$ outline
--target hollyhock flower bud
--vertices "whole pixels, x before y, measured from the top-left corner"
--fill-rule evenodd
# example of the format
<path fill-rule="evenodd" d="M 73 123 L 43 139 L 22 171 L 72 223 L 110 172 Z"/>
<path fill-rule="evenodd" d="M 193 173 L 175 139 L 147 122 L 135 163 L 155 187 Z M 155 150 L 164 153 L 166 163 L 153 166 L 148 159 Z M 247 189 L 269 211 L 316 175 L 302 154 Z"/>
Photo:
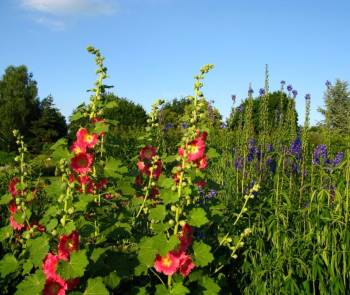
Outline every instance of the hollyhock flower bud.
<path fill-rule="evenodd" d="M 8 186 L 8 190 L 10 194 L 11 193 L 12 196 L 15 197 L 19 194 L 19 192 L 16 187 L 19 182 L 20 184 L 20 180 L 16 177 L 13 177 Z"/>

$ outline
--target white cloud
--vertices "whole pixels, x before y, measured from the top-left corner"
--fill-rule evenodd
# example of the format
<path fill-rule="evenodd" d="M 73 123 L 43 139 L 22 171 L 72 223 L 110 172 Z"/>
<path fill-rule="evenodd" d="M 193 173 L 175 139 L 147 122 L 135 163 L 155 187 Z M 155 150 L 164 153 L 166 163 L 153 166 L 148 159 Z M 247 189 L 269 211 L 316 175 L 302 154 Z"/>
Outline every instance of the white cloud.
<path fill-rule="evenodd" d="M 111 0 L 21 0 L 22 5 L 24 8 L 43 13 L 58 15 L 81 14 L 95 15 L 104 14 L 112 14 L 115 10 L 115 2 L 117 1 L 112 2 Z"/>
<path fill-rule="evenodd" d="M 55 31 L 61 31 L 65 29 L 65 22 L 59 19 L 48 18 L 48 17 L 43 16 L 41 17 L 34 18 L 34 21 L 39 24 L 42 25 L 46 26 Z"/>

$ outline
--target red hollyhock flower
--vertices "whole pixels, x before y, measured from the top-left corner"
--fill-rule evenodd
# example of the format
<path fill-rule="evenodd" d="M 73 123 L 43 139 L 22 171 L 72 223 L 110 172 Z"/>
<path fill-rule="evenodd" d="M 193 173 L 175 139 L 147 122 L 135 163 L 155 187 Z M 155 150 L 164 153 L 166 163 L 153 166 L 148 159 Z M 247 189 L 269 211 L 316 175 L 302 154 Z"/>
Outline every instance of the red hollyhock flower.
<path fill-rule="evenodd" d="M 11 214 L 15 214 L 17 210 L 17 207 L 15 201 L 11 201 L 8 206 L 8 208 Z"/>
<path fill-rule="evenodd" d="M 86 184 L 90 183 L 90 177 L 86 175 L 81 175 L 79 176 L 78 177 L 78 182 L 82 185 L 88 185 Z"/>
<path fill-rule="evenodd" d="M 66 283 L 56 272 L 58 262 L 62 259 L 64 260 L 68 260 L 67 259 L 59 258 L 61 257 L 51 254 L 53 253 L 48 253 L 45 260 L 43 264 L 43 271 L 46 276 L 47 280 L 51 280 L 56 282 L 60 285 L 65 287 Z"/>
<path fill-rule="evenodd" d="M 86 146 L 80 142 L 77 141 L 73 143 L 71 147 L 71 151 L 75 154 L 77 155 L 78 154 L 87 152 L 86 151 Z"/>
<path fill-rule="evenodd" d="M 196 161 L 202 158 L 203 158 L 205 150 L 206 145 L 204 140 L 200 137 L 193 140 L 188 146 L 188 150 L 187 157 L 189 161 Z"/>
<path fill-rule="evenodd" d="M 159 179 L 160 176 L 162 171 L 162 164 L 161 160 L 158 160 L 155 164 L 156 167 L 155 168 L 153 172 L 153 178 L 155 179 Z"/>
<path fill-rule="evenodd" d="M 164 256 L 157 255 L 154 263 L 154 267 L 157 271 L 165 274 L 166 275 L 172 275 L 178 270 L 180 263 L 180 259 L 178 255 L 172 251 L 170 251 Z"/>
<path fill-rule="evenodd" d="M 8 190 L 14 198 L 15 197 L 19 194 L 20 190 L 19 192 L 16 187 L 19 182 L 20 184 L 20 180 L 16 177 L 13 177 L 8 186 Z"/>
<path fill-rule="evenodd" d="M 83 145 L 89 148 L 93 148 L 96 144 L 98 141 L 98 135 L 94 133 L 93 134 L 89 134 L 87 129 L 85 128 L 80 128 L 77 132 L 76 136 L 77 138 L 77 142 L 81 145 Z"/>
<path fill-rule="evenodd" d="M 180 252 L 186 251 L 191 244 L 192 244 L 193 236 L 193 229 L 190 225 L 186 224 L 182 227 L 182 229 L 180 237 Z"/>
<path fill-rule="evenodd" d="M 198 187 L 203 189 L 207 184 L 205 181 L 201 180 L 202 181 L 199 181 L 195 183 Z"/>
<path fill-rule="evenodd" d="M 96 190 L 100 190 L 106 188 L 108 183 L 108 180 L 106 179 L 101 179 L 96 185 Z"/>
<path fill-rule="evenodd" d="M 23 224 L 18 224 L 15 220 L 13 216 L 14 215 L 11 215 L 9 221 L 10 219 L 10 224 L 13 229 L 16 230 L 20 230 L 24 228 L 26 226 Z"/>
<path fill-rule="evenodd" d="M 67 288 L 68 290 L 72 290 L 76 288 L 79 284 L 80 282 L 80 278 L 77 278 L 69 280 L 67 282 Z"/>
<path fill-rule="evenodd" d="M 181 147 L 179 147 L 178 150 L 178 155 L 181 157 L 185 156 L 184 155 L 184 149 Z"/>
<path fill-rule="evenodd" d="M 95 124 L 99 122 L 103 122 L 106 121 L 102 118 L 95 117 L 91 119 L 91 121 L 94 125 Z"/>
<path fill-rule="evenodd" d="M 179 271 L 183 277 L 187 277 L 195 266 L 195 265 L 192 261 L 191 257 L 183 252 L 181 252 L 179 257 L 180 261 L 179 266 Z"/>
<path fill-rule="evenodd" d="M 155 198 L 160 195 L 160 193 L 157 187 L 153 186 L 150 191 L 149 197 L 152 199 Z"/>
<path fill-rule="evenodd" d="M 79 235 L 77 231 L 73 231 L 70 235 L 66 236 L 67 235 L 63 235 L 59 238 L 58 251 L 58 257 L 61 259 L 68 259 L 71 253 L 77 250 L 79 246 Z"/>
<path fill-rule="evenodd" d="M 156 147 L 151 146 L 147 146 L 143 148 L 142 148 L 140 152 L 140 160 L 142 160 L 142 161 L 146 159 L 148 160 L 152 160 L 152 159 L 156 154 L 157 150 Z"/>
<path fill-rule="evenodd" d="M 37 222 L 39 221 L 32 221 L 30 225 L 31 227 L 36 226 L 36 230 L 40 232 L 45 232 L 46 229 L 45 226 L 42 225 Z M 28 229 L 29 229 L 29 227 L 25 227 Z"/>
<path fill-rule="evenodd" d="M 93 162 L 93 157 L 91 154 L 87 153 L 82 153 L 75 156 L 75 157 L 71 159 L 71 166 L 74 171 L 79 174 L 86 174 L 91 171 L 91 166 Z"/>
<path fill-rule="evenodd" d="M 135 185 L 138 186 L 142 186 L 143 182 L 142 181 L 142 175 L 140 174 L 138 174 L 135 179 Z"/>
<path fill-rule="evenodd" d="M 43 292 L 44 295 L 66 295 L 67 285 L 65 282 L 63 285 L 56 281 L 52 279 L 47 279 L 45 285 Z"/>

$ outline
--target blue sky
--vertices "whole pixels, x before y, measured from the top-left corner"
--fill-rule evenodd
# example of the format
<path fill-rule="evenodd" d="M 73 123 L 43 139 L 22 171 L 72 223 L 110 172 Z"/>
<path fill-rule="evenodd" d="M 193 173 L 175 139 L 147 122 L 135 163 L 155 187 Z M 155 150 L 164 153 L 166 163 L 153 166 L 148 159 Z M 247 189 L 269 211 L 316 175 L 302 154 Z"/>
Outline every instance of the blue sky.
<path fill-rule="evenodd" d="M 0 0 L 0 74 L 7 66 L 25 64 L 34 75 L 39 87 L 39 96 L 43 98 L 52 93 L 56 104 L 67 117 L 80 102 L 89 100 L 86 90 L 93 85 L 95 67 L 93 61 L 85 49 L 90 44 L 100 48 L 105 57 L 110 77 L 107 83 L 115 86 L 115 93 L 141 104 L 149 111 L 152 101 L 158 98 L 170 99 L 192 94 L 193 78 L 203 64 L 214 63 L 215 69 L 206 77 L 204 91 L 207 98 L 215 101 L 215 105 L 225 117 L 229 114 L 231 107 L 231 95 L 236 94 L 239 100 L 245 97 L 250 81 L 256 94 L 264 84 L 264 66 L 269 63 L 270 73 L 270 89 L 277 90 L 282 79 L 298 90 L 297 108 L 302 120 L 304 108 L 304 95 L 309 92 L 312 97 L 312 109 L 311 119 L 313 123 L 322 119 L 315 109 L 323 104 L 324 83 L 327 79 L 334 82 L 336 78 L 350 81 L 350 0 L 325 1 L 295 0 L 291 1 L 275 0 L 235 0 L 89 0 Z"/>

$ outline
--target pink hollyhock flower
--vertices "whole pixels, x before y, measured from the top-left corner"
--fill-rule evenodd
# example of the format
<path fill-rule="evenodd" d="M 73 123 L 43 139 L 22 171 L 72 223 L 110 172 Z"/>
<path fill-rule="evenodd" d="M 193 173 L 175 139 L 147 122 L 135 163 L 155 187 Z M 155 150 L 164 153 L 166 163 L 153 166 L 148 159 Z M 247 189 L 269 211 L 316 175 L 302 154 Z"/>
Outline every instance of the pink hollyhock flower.
<path fill-rule="evenodd" d="M 197 129 L 196 136 L 196 137 L 204 141 L 206 141 L 207 135 L 208 135 L 206 131 L 202 132 L 202 133 L 198 130 Z"/>
<path fill-rule="evenodd" d="M 75 180 L 75 176 L 72 174 L 71 173 L 68 177 L 68 181 L 71 183 L 73 183 Z"/>
<path fill-rule="evenodd" d="M 62 259 L 64 260 L 68 260 L 66 258 L 64 259 L 52 254 L 53 253 L 48 253 L 45 260 L 43 264 L 43 271 L 46 276 L 47 280 L 51 280 L 56 282 L 60 285 L 65 287 L 66 283 L 56 272 L 58 262 Z"/>
<path fill-rule="evenodd" d="M 79 174 L 86 174 L 91 171 L 91 166 L 93 162 L 93 157 L 91 154 L 87 153 L 82 153 L 75 156 L 75 157 L 71 159 L 71 166 L 74 171 Z"/>
<path fill-rule="evenodd" d="M 45 226 L 42 225 L 37 222 L 39 221 L 32 221 L 30 225 L 31 227 L 36 226 L 36 230 L 40 232 L 45 232 L 46 229 Z M 29 230 L 29 228 L 27 225 L 26 229 Z"/>
<path fill-rule="evenodd" d="M 13 216 L 14 215 L 11 215 L 9 221 L 10 219 L 10 224 L 13 229 L 16 230 L 20 230 L 24 228 L 26 226 L 23 224 L 18 224 L 15 220 Z"/>
<path fill-rule="evenodd" d="M 142 161 L 146 159 L 148 160 L 152 160 L 152 159 L 156 154 L 157 150 L 156 147 L 151 146 L 147 146 L 143 148 L 142 148 L 140 152 L 140 160 Z"/>
<path fill-rule="evenodd" d="M 207 162 L 207 158 L 208 157 L 204 156 L 196 162 L 196 166 L 200 169 L 202 170 L 207 168 L 208 163 Z"/>
<path fill-rule="evenodd" d="M 145 173 L 145 174 L 149 173 L 149 168 L 150 166 L 146 164 L 144 164 L 146 163 L 142 161 L 138 161 L 137 164 L 138 169 L 141 173 Z"/>
<path fill-rule="evenodd" d="M 77 141 L 80 145 L 85 146 L 89 148 L 93 148 L 96 144 L 98 141 L 98 135 L 94 133 L 93 134 L 89 134 L 87 129 L 85 128 L 80 128 L 77 132 L 76 137 L 77 135 Z"/>
<path fill-rule="evenodd" d="M 15 197 L 19 194 L 20 190 L 19 192 L 16 187 L 19 182 L 20 184 L 20 180 L 16 177 L 13 177 L 8 186 L 8 190 L 14 198 Z"/>
<path fill-rule="evenodd" d="M 185 156 L 184 155 L 184 149 L 181 147 L 179 147 L 178 150 L 178 155 L 181 157 Z"/>
<path fill-rule="evenodd" d="M 75 154 L 86 153 L 86 146 L 80 142 L 77 141 L 73 143 L 71 147 L 71 151 Z"/>
<path fill-rule="evenodd" d="M 195 265 L 192 261 L 191 257 L 183 252 L 181 252 L 179 258 L 180 259 L 179 266 L 179 271 L 183 277 L 187 277 L 195 266 Z"/>
<path fill-rule="evenodd" d="M 59 238 L 58 249 L 58 257 L 61 259 L 68 259 L 71 253 L 77 250 L 79 246 L 79 235 L 77 231 L 73 231 L 70 235 L 66 236 L 67 235 L 63 235 Z"/>
<path fill-rule="evenodd" d="M 45 283 L 45 286 L 43 292 L 44 295 L 66 295 L 67 285 L 65 282 L 63 285 L 60 283 L 56 281 L 51 279 L 47 279 Z"/>
<path fill-rule="evenodd" d="M 180 264 L 180 260 L 178 256 L 172 251 L 170 251 L 164 256 L 157 255 L 154 263 L 154 267 L 157 271 L 165 274 L 166 275 L 173 275 L 178 269 Z"/>
<path fill-rule="evenodd" d="M 191 246 L 193 238 L 193 228 L 189 225 L 186 223 L 182 228 L 181 234 L 180 237 L 180 251 L 182 252 L 187 250 L 189 246 Z"/>
<path fill-rule="evenodd" d="M 106 121 L 102 118 L 95 117 L 91 119 L 91 121 L 94 125 L 95 124 L 99 122 L 103 122 Z"/>
<path fill-rule="evenodd" d="M 205 141 L 201 138 L 195 138 L 188 146 L 188 150 L 187 157 L 189 161 L 193 161 L 193 162 L 201 159 L 202 158 L 203 158 L 206 146 Z"/>

